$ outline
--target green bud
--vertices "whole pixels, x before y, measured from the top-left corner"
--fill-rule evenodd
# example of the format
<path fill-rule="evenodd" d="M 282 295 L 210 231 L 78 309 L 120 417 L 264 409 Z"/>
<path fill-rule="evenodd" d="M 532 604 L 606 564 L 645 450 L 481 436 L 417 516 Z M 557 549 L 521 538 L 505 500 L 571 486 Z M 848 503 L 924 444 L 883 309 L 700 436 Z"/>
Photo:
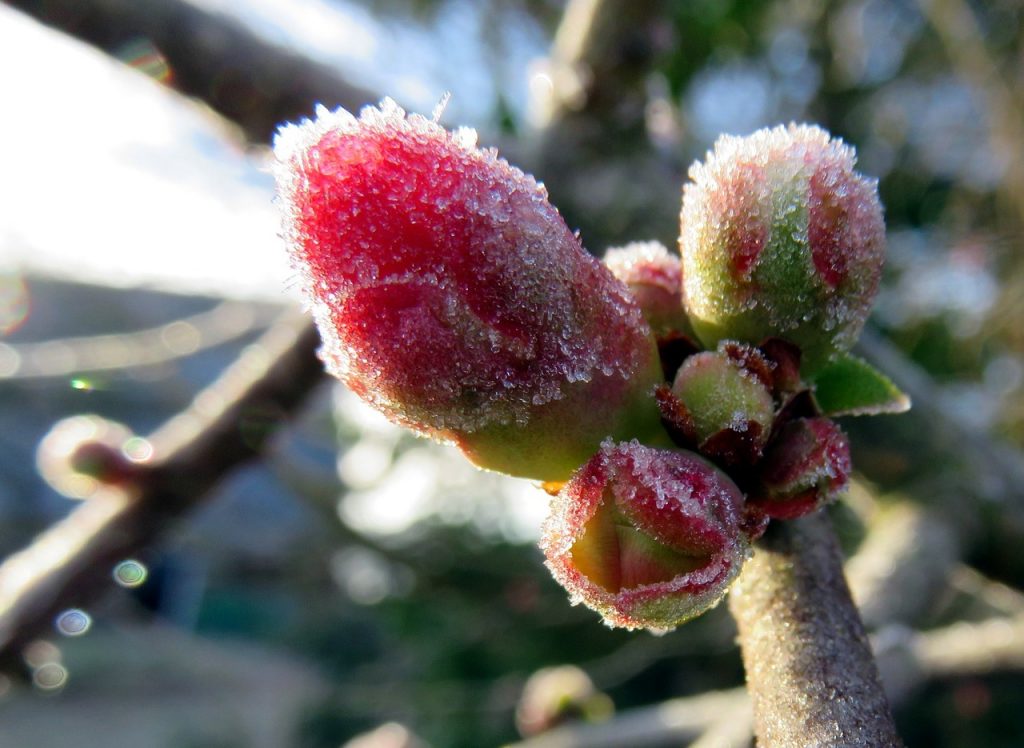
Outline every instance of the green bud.
<path fill-rule="evenodd" d="M 771 336 L 788 340 L 801 348 L 803 373 L 813 373 L 856 341 L 877 292 L 884 252 L 884 222 L 875 182 L 854 172 L 855 151 L 817 127 L 792 125 L 759 131 L 745 138 L 722 136 L 704 164 L 696 163 L 690 170 L 691 183 L 684 188 L 680 236 L 685 304 L 696 334 L 709 348 L 724 338 L 756 344 Z"/>

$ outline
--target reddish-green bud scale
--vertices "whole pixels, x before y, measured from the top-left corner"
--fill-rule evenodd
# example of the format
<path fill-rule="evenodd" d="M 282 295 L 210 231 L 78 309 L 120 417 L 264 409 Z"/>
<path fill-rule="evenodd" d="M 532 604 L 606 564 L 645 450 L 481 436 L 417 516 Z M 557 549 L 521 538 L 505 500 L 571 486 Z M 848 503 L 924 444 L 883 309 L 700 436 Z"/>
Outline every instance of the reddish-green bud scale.
<path fill-rule="evenodd" d="M 664 336 L 674 332 L 692 334 L 682 302 L 682 267 L 680 258 L 657 241 L 631 243 L 623 247 L 607 249 L 603 260 L 612 273 L 628 287 L 656 336 Z"/>
<path fill-rule="evenodd" d="M 552 502 L 552 512 L 544 527 L 541 545 L 553 575 L 569 592 L 573 603 L 583 603 L 600 613 L 608 625 L 630 628 L 671 628 L 707 610 L 721 599 L 747 556 L 749 546 L 739 527 L 743 496 L 724 473 L 691 452 L 650 448 L 635 442 L 616 444 L 609 442 L 571 478 Z"/>
<path fill-rule="evenodd" d="M 319 110 L 316 120 L 283 127 L 275 142 L 279 193 L 285 216 L 284 235 L 324 339 L 321 355 L 330 371 L 393 420 L 438 439 L 455 442 L 477 465 L 513 474 L 548 480 L 563 480 L 595 451 L 603 438 L 642 436 L 658 427 L 651 392 L 660 375 L 652 333 L 624 285 L 585 251 L 535 180 L 499 158 L 493 149 L 477 149 L 473 130 L 446 131 L 431 119 L 406 113 L 387 99 L 378 108 L 365 108 L 358 119 L 345 111 Z"/>
<path fill-rule="evenodd" d="M 854 172 L 855 151 L 817 127 L 792 125 L 759 131 L 748 137 L 722 136 L 703 164 L 695 164 L 690 171 L 691 183 L 684 188 L 680 238 L 685 304 L 696 334 L 709 347 L 726 338 L 757 344 L 770 336 L 785 339 L 801 347 L 804 373 L 814 373 L 838 352 L 848 350 L 857 339 L 877 291 L 884 254 L 884 222 L 875 182 Z"/>
<path fill-rule="evenodd" d="M 721 432 L 728 431 L 737 436 L 748 436 L 751 453 L 758 457 L 769 436 L 774 414 L 774 401 L 766 384 L 754 374 L 743 367 L 740 360 L 722 351 L 700 353 L 688 358 L 678 372 L 672 387 L 673 393 L 682 401 L 691 419 L 698 442 L 702 444 Z"/>
<path fill-rule="evenodd" d="M 836 423 L 826 417 L 796 419 L 783 427 L 773 440 L 759 468 L 757 487 L 748 498 L 748 503 L 770 517 L 781 519 L 789 519 L 809 513 L 835 499 L 847 486 L 852 468 L 848 440 Z"/>

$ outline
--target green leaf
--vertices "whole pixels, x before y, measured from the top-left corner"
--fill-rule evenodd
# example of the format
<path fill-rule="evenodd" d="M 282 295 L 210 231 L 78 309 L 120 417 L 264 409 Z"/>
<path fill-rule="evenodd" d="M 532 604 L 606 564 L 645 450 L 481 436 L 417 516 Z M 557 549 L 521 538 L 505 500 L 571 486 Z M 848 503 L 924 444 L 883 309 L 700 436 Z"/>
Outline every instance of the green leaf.
<path fill-rule="evenodd" d="M 906 412 L 911 406 L 910 399 L 885 375 L 863 360 L 848 354 L 844 354 L 828 365 L 816 375 L 814 382 L 814 397 L 823 414 L 831 416 L 848 415 L 868 415 Z"/>

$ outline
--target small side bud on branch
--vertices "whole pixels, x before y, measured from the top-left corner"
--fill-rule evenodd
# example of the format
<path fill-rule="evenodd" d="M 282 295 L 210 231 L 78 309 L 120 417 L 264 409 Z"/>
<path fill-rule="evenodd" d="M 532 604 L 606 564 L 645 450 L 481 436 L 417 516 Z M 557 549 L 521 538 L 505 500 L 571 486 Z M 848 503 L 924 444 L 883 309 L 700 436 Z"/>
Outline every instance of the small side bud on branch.
<path fill-rule="evenodd" d="M 848 439 L 831 419 L 820 418 L 799 418 L 785 425 L 775 437 L 761 465 L 754 493 L 748 497 L 748 503 L 772 518 L 791 519 L 811 512 L 836 498 L 847 486 L 851 470 L 851 463 Z"/>
<path fill-rule="evenodd" d="M 660 338 L 673 333 L 693 335 L 682 303 L 682 268 L 680 258 L 657 241 L 631 243 L 622 247 L 608 249 L 605 253 L 603 260 L 615 277 L 627 285 L 655 335 Z"/>
<path fill-rule="evenodd" d="M 689 357 L 678 371 L 672 389 L 689 416 L 701 452 L 725 465 L 751 464 L 760 458 L 772 428 L 775 406 L 771 391 L 771 369 L 767 361 L 752 347 L 730 344 L 731 355 L 723 346 L 718 352 L 705 352 Z M 756 372 L 745 366 L 742 354 L 761 365 Z"/>

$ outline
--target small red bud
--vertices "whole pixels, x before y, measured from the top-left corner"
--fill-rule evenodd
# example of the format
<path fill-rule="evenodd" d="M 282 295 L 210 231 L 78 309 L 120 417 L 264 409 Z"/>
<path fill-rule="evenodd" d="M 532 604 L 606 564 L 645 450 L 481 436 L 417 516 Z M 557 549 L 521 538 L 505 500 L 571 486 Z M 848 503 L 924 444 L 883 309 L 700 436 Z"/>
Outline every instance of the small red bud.
<path fill-rule="evenodd" d="M 851 469 L 851 462 L 848 440 L 835 422 L 823 417 L 811 418 L 799 418 L 785 425 L 772 441 L 759 468 L 757 487 L 748 498 L 748 503 L 770 517 L 780 519 L 789 519 L 807 514 L 835 499 L 847 486 Z"/>
<path fill-rule="evenodd" d="M 545 524 L 541 544 L 554 577 L 569 591 L 573 603 L 581 602 L 602 614 L 608 626 L 671 628 L 709 609 L 721 599 L 746 558 L 748 544 L 738 527 L 743 496 L 726 474 L 691 452 L 650 448 L 635 442 L 616 444 L 606 442 L 598 453 L 572 477 L 553 501 L 551 515 Z"/>
<path fill-rule="evenodd" d="M 284 235 L 324 340 L 321 354 L 330 372 L 394 421 L 441 440 L 454 442 L 478 465 L 516 475 L 562 481 L 608 437 L 643 436 L 659 428 L 651 391 L 661 377 L 652 333 L 626 287 L 583 249 L 536 181 L 498 157 L 494 149 L 479 149 L 472 129 L 449 132 L 430 119 L 406 113 L 386 99 L 379 108 L 364 108 L 358 119 L 344 110 L 319 110 L 316 120 L 283 127 L 275 141 L 279 195 L 285 215 Z"/>
<path fill-rule="evenodd" d="M 660 338 L 673 333 L 693 335 L 683 307 L 682 294 L 682 268 L 679 256 L 669 252 L 665 246 L 656 241 L 630 243 L 624 247 L 607 249 L 603 259 L 611 272 L 629 288 L 656 336 Z"/>

